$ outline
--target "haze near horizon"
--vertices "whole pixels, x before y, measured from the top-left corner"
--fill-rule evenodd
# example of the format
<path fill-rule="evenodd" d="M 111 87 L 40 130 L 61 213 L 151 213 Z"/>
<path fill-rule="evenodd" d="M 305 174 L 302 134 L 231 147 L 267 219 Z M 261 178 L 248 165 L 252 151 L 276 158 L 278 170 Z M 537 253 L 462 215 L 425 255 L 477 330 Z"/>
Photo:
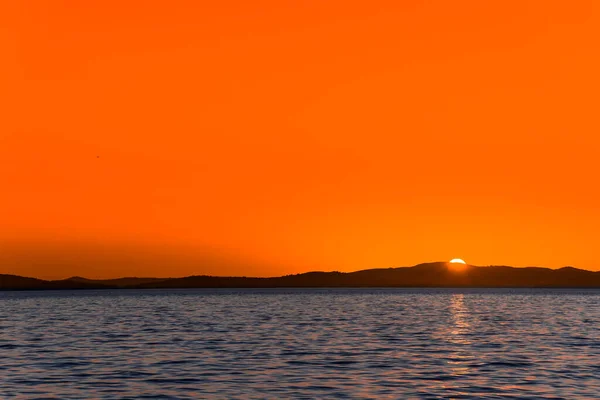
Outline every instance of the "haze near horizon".
<path fill-rule="evenodd" d="M 121 276 L 182 276 L 195 274 L 273 276 L 317 270 L 347 271 L 414 265 L 425 261 L 461 258 L 474 265 L 565 266 L 598 270 L 595 239 L 600 220 L 597 155 L 600 149 L 599 123 L 595 108 L 599 88 L 600 3 L 592 1 L 473 1 L 346 2 L 227 1 L 211 4 L 183 0 L 174 4 L 154 1 L 86 2 L 38 0 L 0 4 L 0 83 L 3 88 L 0 139 L 0 219 L 0 272 L 48 278 L 93 274 L 94 279 Z"/>

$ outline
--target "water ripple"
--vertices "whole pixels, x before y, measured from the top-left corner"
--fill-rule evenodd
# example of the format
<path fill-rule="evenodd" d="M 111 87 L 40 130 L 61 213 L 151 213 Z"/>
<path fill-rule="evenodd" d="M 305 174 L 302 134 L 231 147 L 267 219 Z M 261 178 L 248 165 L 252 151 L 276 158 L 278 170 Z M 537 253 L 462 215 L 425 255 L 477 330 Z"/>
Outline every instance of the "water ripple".
<path fill-rule="evenodd" d="M 598 398 L 600 393 L 600 334 L 596 326 L 600 319 L 600 290 L 377 289 L 305 289 L 253 290 L 191 290 L 51 292 L 0 293 L 0 399 L 95 399 L 300 398 L 352 398 L 559 399 Z"/>

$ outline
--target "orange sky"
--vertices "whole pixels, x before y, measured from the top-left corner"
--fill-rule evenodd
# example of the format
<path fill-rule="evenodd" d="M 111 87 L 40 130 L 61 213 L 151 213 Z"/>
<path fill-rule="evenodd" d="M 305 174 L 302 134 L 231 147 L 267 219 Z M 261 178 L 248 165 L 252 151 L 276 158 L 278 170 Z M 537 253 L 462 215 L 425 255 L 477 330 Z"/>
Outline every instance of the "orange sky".
<path fill-rule="evenodd" d="M 1 2 L 0 9 L 0 195 L 0 272 L 44 277 L 213 274 L 274 275 L 318 269 L 347 271 L 366 268 L 395 266 L 460 257 L 475 265 L 501 264 L 600 269 L 598 252 L 600 120 L 597 108 L 600 89 L 600 3 L 596 1 L 520 0 L 486 1 L 475 0 L 337 1 L 240 0 L 206 1 L 26 0 Z"/>

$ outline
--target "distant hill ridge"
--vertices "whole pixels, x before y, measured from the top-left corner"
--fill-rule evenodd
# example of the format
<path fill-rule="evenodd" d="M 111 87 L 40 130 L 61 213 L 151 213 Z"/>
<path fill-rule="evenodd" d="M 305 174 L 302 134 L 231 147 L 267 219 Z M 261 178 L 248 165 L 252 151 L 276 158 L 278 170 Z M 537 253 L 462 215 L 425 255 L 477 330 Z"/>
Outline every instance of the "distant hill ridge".
<path fill-rule="evenodd" d="M 288 287 L 494 287 L 547 287 L 600 288 L 600 273 L 571 267 L 566 267 L 554 270 L 549 268 L 531 267 L 520 268 L 505 266 L 490 266 L 484 267 L 467 265 L 458 266 L 444 262 L 435 262 L 406 267 L 361 270 L 354 272 L 312 272 L 268 278 L 210 276 L 202 275 L 177 278 L 145 278 L 129 277 L 113 279 L 99 280 L 76 277 L 60 280 L 45 280 L 12 275 L 0 274 L 0 290 L 56 290 L 132 288 L 130 289 L 159 288 L 265 288 Z"/>

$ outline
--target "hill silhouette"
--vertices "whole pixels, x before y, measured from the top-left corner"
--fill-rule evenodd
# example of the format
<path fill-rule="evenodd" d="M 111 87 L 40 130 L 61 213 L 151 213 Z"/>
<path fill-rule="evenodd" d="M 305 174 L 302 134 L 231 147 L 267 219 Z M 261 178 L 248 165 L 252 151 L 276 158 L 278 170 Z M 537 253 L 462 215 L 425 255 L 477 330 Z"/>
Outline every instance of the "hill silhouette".
<path fill-rule="evenodd" d="M 72 279 L 56 280 L 50 281 L 13 275 L 0 274 L 0 290 L 63 290 L 68 289 L 72 290 L 77 289 L 99 289 L 106 288 L 106 285 L 93 281 L 86 282 Z"/>
<path fill-rule="evenodd" d="M 98 284 L 106 286 L 117 287 L 123 287 L 136 286 L 147 283 L 163 281 L 166 278 L 127 277 L 111 279 L 100 280 L 96 280 L 75 276 L 75 277 L 67 278 L 72 281 L 76 281 L 81 283 L 92 284 Z"/>
<path fill-rule="evenodd" d="M 182 288 L 254 288 L 301 287 L 489 287 L 493 288 L 508 287 L 547 287 L 600 288 L 600 272 L 596 272 L 569 267 L 554 270 L 547 268 L 534 267 L 518 268 L 506 266 L 492 266 L 484 267 L 467 265 L 456 267 L 444 262 L 420 264 L 412 267 L 405 267 L 381 269 L 370 269 L 347 273 L 337 272 L 313 272 L 269 278 L 208 276 L 204 275 L 175 278 L 142 278 L 130 277 L 114 279 L 98 280 L 76 277 L 60 280 L 46 280 L 10 275 L 0 275 L 0 290 L 61 290 L 134 288 L 139 289 Z"/>

